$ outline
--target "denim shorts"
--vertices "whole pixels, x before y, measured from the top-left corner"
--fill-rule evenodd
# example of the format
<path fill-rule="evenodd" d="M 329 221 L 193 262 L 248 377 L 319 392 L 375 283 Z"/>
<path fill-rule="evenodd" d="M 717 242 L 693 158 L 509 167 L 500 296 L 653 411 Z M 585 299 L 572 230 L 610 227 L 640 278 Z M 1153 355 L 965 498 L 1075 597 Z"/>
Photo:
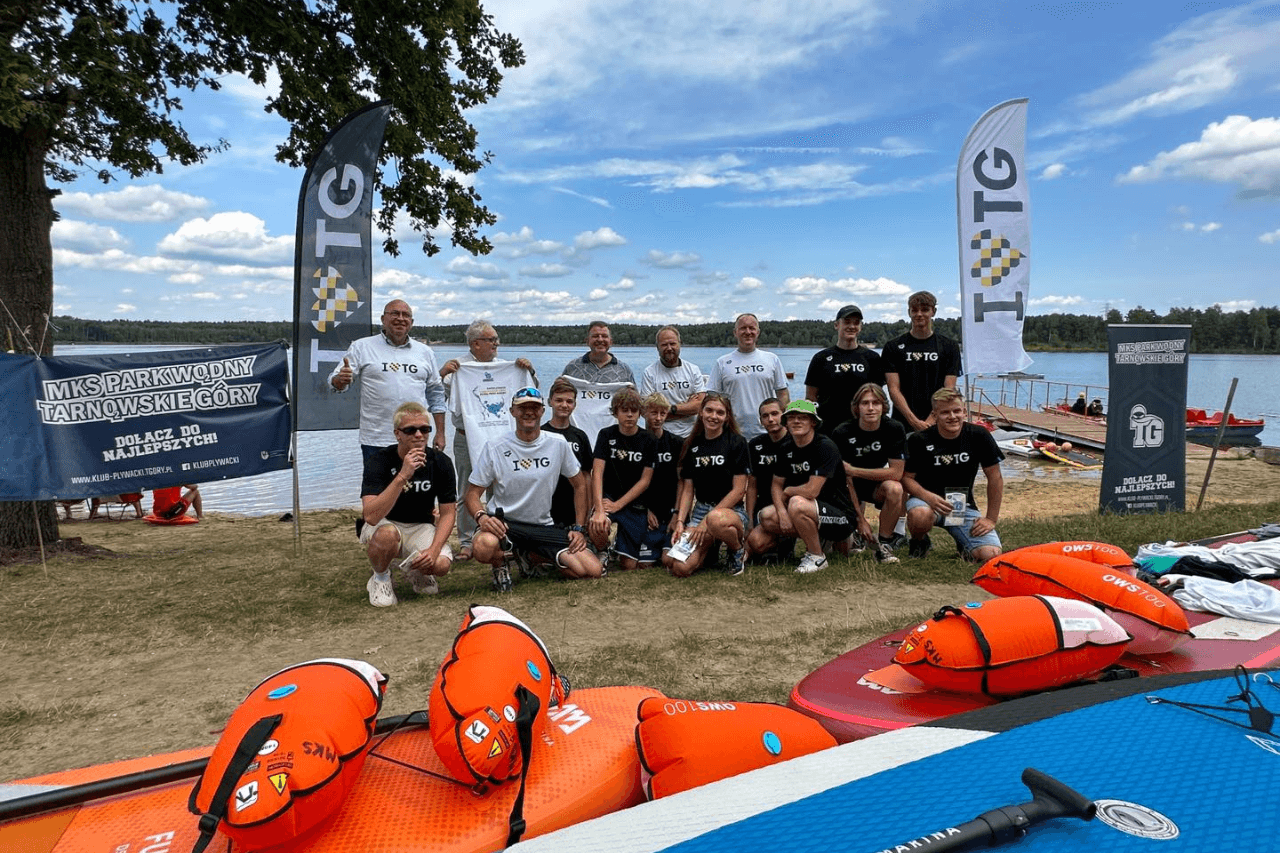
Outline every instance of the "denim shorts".
<path fill-rule="evenodd" d="M 971 535 L 970 531 L 973 524 L 983 514 L 971 507 L 966 507 L 965 520 L 961 525 L 951 526 L 943 525 L 944 516 L 934 511 L 934 527 L 941 527 L 952 536 L 961 555 L 967 558 L 977 548 L 987 546 L 1001 548 L 1000 538 L 994 529 L 983 535 L 976 537 Z M 931 509 L 928 503 L 916 497 L 909 497 L 906 502 L 906 510 L 908 513 L 916 507 Z"/>

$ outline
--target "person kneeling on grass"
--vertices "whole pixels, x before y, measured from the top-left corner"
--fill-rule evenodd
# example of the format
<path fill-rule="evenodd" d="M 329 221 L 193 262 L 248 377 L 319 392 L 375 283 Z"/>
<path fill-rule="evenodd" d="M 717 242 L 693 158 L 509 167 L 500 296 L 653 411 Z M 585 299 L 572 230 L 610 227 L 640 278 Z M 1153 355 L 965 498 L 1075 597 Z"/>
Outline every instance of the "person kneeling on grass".
<path fill-rule="evenodd" d="M 806 551 L 795 571 L 811 574 L 828 566 L 822 545 L 824 539 L 846 544 L 855 531 L 868 540 L 874 535 L 850 488 L 839 451 L 831 439 L 816 432 L 821 423 L 814 402 L 803 400 L 790 403 L 784 411 L 783 419 L 792 440 L 781 448 L 771 483 L 771 504 L 760 511 L 760 523 L 751 532 L 749 547 L 752 552 L 763 551 L 772 547 L 779 536 L 797 536 L 805 543 Z"/>
<path fill-rule="evenodd" d="M 723 542 L 731 551 L 728 573 L 735 576 L 743 573 L 747 557 L 745 497 L 749 465 L 749 454 L 746 441 L 738 430 L 729 396 L 719 392 L 707 392 L 702 401 L 694 427 L 683 448 L 680 463 L 680 489 L 672 535 L 674 545 L 663 561 L 676 577 L 687 577 L 700 568 L 716 542 Z M 692 550 L 682 557 L 675 556 L 686 533 Z"/>
<path fill-rule="evenodd" d="M 588 547 L 583 527 L 589 504 L 588 482 L 567 442 L 557 434 L 544 433 L 540 425 L 545 406 L 538 388 L 528 387 L 515 391 L 510 408 L 515 425 L 514 433 L 488 441 L 469 479 L 465 497 L 465 509 L 478 523 L 473 542 L 473 559 L 493 566 L 494 586 L 500 591 L 510 590 L 513 582 L 506 560 L 512 554 L 520 560 L 536 554 L 557 565 L 566 578 L 591 578 L 602 576 L 600 561 Z M 576 522 L 567 528 L 553 523 L 551 511 L 554 492 L 561 476 L 568 478 L 575 496 Z M 482 506 L 482 497 L 486 487 L 492 490 L 487 506 Z"/>
<path fill-rule="evenodd" d="M 873 544 L 876 561 L 893 563 L 900 562 L 893 552 L 896 525 L 904 513 L 905 494 L 901 482 L 905 465 L 904 454 L 906 435 L 902 425 L 886 415 L 889 398 L 878 384 L 866 383 L 859 388 L 851 403 L 852 419 L 837 426 L 830 434 L 844 461 L 844 468 L 855 494 L 863 506 L 872 502 L 879 511 L 879 538 Z"/>
<path fill-rule="evenodd" d="M 648 528 L 646 509 L 640 500 L 651 483 L 656 462 L 656 442 L 648 432 L 639 429 L 640 397 L 632 388 L 624 388 L 611 395 L 611 411 L 617 423 L 600 431 L 595 442 L 592 475 L 593 509 L 588 525 L 591 541 L 597 552 L 607 552 L 612 523 L 619 525 L 614 549 L 622 569 L 631 570 L 638 568 L 641 549 Z"/>
<path fill-rule="evenodd" d="M 456 520 L 456 485 L 453 464 L 446 454 L 428 446 L 432 420 L 423 404 L 406 401 L 395 410 L 392 420 L 397 443 L 378 450 L 365 461 L 361 491 L 362 517 L 358 525 L 359 540 L 365 547 L 373 573 L 367 584 L 370 603 L 378 608 L 397 604 L 391 576 L 391 564 L 395 560 L 408 577 L 416 594 L 434 594 L 439 591 L 436 577 L 448 573 L 453 557 L 447 541 Z"/>
<path fill-rule="evenodd" d="M 988 430 L 966 421 L 967 412 L 963 396 L 957 390 L 944 388 L 932 394 L 934 425 L 908 437 L 903 487 L 909 496 L 906 502 L 907 524 L 910 535 L 909 556 L 918 558 L 926 556 L 931 546 L 928 530 L 941 525 L 954 539 L 961 557 L 980 564 L 1001 553 L 1001 542 L 995 530 L 1003 499 L 1003 478 L 999 463 L 1004 456 Z M 985 515 L 978 511 L 972 486 L 980 466 L 987 480 Z"/>
<path fill-rule="evenodd" d="M 655 440 L 656 462 L 649 486 L 640 499 L 645 508 L 646 529 L 638 558 L 639 567 L 644 568 L 660 560 L 671 545 L 671 532 L 674 525 L 679 486 L 678 462 L 683 442 L 680 437 L 664 428 L 671 408 L 666 397 L 662 393 L 654 392 L 640 399 L 646 432 Z"/>

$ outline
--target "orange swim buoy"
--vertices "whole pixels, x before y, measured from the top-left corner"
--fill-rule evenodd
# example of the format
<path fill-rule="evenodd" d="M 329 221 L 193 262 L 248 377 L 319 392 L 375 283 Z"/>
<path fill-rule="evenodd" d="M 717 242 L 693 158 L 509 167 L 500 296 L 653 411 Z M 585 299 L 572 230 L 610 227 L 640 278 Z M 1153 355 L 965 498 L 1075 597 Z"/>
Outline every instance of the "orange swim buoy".
<path fill-rule="evenodd" d="M 712 702 L 651 697 L 639 703 L 636 743 L 642 767 L 646 794 L 651 800 L 837 745 L 835 739 L 814 719 L 778 704 L 745 702 Z"/>
<path fill-rule="evenodd" d="M 930 688 L 1007 697 L 1046 689 L 1093 676 L 1117 660 L 1130 642 L 1130 636 L 1111 618 L 1086 602 L 1039 595 L 972 602 L 962 607 L 943 607 L 933 618 L 914 629 L 904 639 L 893 660 Z"/>
<path fill-rule="evenodd" d="M 192 853 L 202 851 L 218 829 L 243 849 L 258 850 L 283 844 L 298 838 L 334 815 L 350 791 L 363 765 L 385 691 L 386 679 L 372 664 L 344 659 L 319 659 L 284 669 L 260 683 L 232 715 L 188 801 L 189 810 L 200 817 L 200 834 Z"/>
<path fill-rule="evenodd" d="M 1159 654 L 1171 651 L 1191 638 L 1190 626 L 1182 608 L 1162 591 L 1124 571 L 1127 567 L 1088 560 L 1076 555 L 1092 555 L 1097 561 L 1108 557 L 1104 549 L 1070 550 L 1072 546 L 1101 544 L 1097 543 L 1052 543 L 1065 549 L 1043 546 L 1019 549 L 992 558 L 975 572 L 972 582 L 991 593 L 1002 597 L 1039 594 L 1060 596 L 1088 602 L 1100 608 L 1117 622 L 1134 638 L 1127 651 L 1132 654 Z"/>
<path fill-rule="evenodd" d="M 1074 540 L 1045 543 L 1016 549 L 1020 553 L 1032 553 L 1041 552 L 1066 556 L 1094 563 L 1124 570 L 1127 574 L 1134 574 L 1136 567 L 1127 552 L 1116 546 L 1106 543 L 1084 540 Z"/>

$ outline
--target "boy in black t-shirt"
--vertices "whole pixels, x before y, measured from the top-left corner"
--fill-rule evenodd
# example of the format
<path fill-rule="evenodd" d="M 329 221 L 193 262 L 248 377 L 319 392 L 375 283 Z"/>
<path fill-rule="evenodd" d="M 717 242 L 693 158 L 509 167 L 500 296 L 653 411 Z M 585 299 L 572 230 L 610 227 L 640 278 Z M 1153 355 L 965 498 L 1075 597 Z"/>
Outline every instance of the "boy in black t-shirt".
<path fill-rule="evenodd" d="M 436 578 L 449 572 L 453 555 L 447 542 L 456 520 L 456 483 L 452 461 L 442 452 L 427 446 L 432 423 L 425 407 L 415 401 L 399 405 L 392 417 L 397 444 L 374 451 L 365 462 L 361 488 L 362 514 L 358 528 L 359 541 L 364 545 L 373 572 L 367 584 L 370 603 L 378 608 L 397 604 L 391 577 L 391 562 L 397 559 L 417 594 L 434 594 L 439 590 Z"/>
<path fill-rule="evenodd" d="M 1004 456 L 988 430 L 965 420 L 967 412 L 963 396 L 955 389 L 941 389 L 933 394 L 933 426 L 909 436 L 903 486 L 909 497 L 906 502 L 907 524 L 911 537 L 909 553 L 911 557 L 924 557 L 930 549 L 929 529 L 941 525 L 954 539 L 961 557 L 981 563 L 1001 554 L 1001 542 L 995 530 L 1003 499 L 1003 479 L 999 464 Z M 980 467 L 987 480 L 985 514 L 978 512 L 972 486 Z"/>
<path fill-rule="evenodd" d="M 618 423 L 599 431 L 593 453 L 592 482 L 593 506 L 588 525 L 593 545 L 600 552 L 608 547 L 612 522 L 619 524 L 614 551 L 618 555 L 621 568 L 628 570 L 637 569 L 642 545 L 648 528 L 646 510 L 639 501 L 650 485 L 656 460 L 656 442 L 647 432 L 639 430 L 640 398 L 633 388 L 624 388 L 614 393 L 611 399 L 611 411 Z"/>
<path fill-rule="evenodd" d="M 782 448 L 791 441 L 782 419 L 784 404 L 775 396 L 762 401 L 758 409 L 759 418 L 765 432 L 748 440 L 751 466 L 745 505 L 748 518 L 752 527 L 759 523 L 759 512 L 772 503 L 772 479 Z M 767 563 L 789 558 L 794 552 L 797 538 L 793 536 L 778 536 L 773 547 L 764 552 L 753 551 L 758 562 Z"/>
<path fill-rule="evenodd" d="M 878 384 L 866 383 L 857 391 L 851 405 L 853 418 L 839 425 L 831 434 L 844 461 L 844 470 L 858 499 L 864 504 L 872 503 L 880 510 L 878 522 L 879 535 L 873 551 L 878 562 L 899 562 L 892 550 L 895 525 L 903 517 L 905 497 L 901 482 L 905 465 L 904 454 L 906 435 L 900 423 L 886 416 L 888 399 Z"/>
<path fill-rule="evenodd" d="M 751 531 L 747 547 L 753 552 L 762 551 L 772 546 L 778 536 L 794 535 L 805 542 L 806 552 L 796 569 L 800 574 L 823 570 L 827 564 L 822 547 L 822 539 L 845 541 L 856 531 L 870 539 L 871 530 L 850 492 L 839 452 L 831 439 L 816 432 L 821 423 L 812 400 L 790 402 L 783 414 L 792 441 L 783 447 L 775 467 L 771 490 L 771 504 L 760 511 L 760 524 Z"/>
<path fill-rule="evenodd" d="M 643 568 L 660 560 L 664 551 L 670 548 L 675 506 L 677 501 L 679 478 L 678 463 L 683 440 L 664 428 L 670 409 L 670 403 L 662 393 L 654 392 L 641 399 L 641 409 L 645 422 L 645 430 L 655 441 L 655 465 L 649 487 L 640 501 L 646 512 L 646 533 L 640 546 L 639 565 Z"/>
<path fill-rule="evenodd" d="M 559 434 L 568 442 L 583 472 L 591 472 L 593 459 L 591 443 L 585 431 L 571 424 L 570 419 L 576 407 L 578 389 L 565 378 L 557 378 L 550 387 L 547 397 L 552 416 L 542 427 L 542 431 Z M 551 516 L 556 525 L 568 526 L 576 523 L 576 511 L 572 486 L 567 478 L 561 476 L 553 497 Z"/>

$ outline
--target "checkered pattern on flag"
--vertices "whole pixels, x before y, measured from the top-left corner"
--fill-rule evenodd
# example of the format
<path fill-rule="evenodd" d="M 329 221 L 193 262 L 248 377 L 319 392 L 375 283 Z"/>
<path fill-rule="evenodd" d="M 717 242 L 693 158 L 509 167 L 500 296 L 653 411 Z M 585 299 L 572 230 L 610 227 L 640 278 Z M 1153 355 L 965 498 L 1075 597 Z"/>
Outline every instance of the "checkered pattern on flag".
<path fill-rule="evenodd" d="M 1010 100 L 991 109 L 973 126 L 961 149 L 957 171 L 957 205 L 963 368 L 966 374 L 991 374 L 1022 370 L 1033 362 L 1022 346 L 1023 321 L 1028 307 L 1031 259 L 1029 177 L 1025 156 L 1027 99 Z"/>
<path fill-rule="evenodd" d="M 362 305 L 356 290 L 340 282 L 341 274 L 331 266 L 326 272 L 318 268 L 313 276 L 320 281 L 320 286 L 312 289 L 318 299 L 311 307 L 314 316 L 311 321 L 312 325 L 318 332 L 323 333 L 336 327 Z"/>

